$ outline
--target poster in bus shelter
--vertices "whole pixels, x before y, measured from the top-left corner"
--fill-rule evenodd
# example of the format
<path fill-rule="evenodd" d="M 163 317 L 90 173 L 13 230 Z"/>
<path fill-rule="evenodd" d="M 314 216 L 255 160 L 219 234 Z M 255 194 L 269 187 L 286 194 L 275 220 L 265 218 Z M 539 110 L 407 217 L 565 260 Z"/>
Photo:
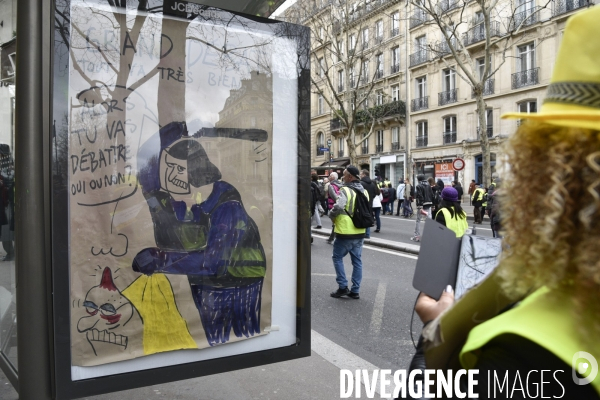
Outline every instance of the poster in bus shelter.
<path fill-rule="evenodd" d="M 69 42 L 68 160 L 69 170 L 71 361 L 73 366 L 94 366 L 174 351 L 206 349 L 269 335 L 273 305 L 272 288 L 273 264 L 273 78 L 297 69 L 294 64 L 285 65 L 287 49 L 250 19 L 191 3 L 174 2 L 174 15 L 167 15 L 151 1 L 115 8 L 113 2 L 73 0 L 70 9 L 70 30 L 65 30 L 62 39 Z"/>

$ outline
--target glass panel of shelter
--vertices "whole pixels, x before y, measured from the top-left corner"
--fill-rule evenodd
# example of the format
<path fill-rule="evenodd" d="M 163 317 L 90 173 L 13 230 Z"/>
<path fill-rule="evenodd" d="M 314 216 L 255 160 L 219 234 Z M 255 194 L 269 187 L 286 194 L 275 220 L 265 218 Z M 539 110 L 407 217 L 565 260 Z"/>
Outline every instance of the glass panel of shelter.
<path fill-rule="evenodd" d="M 3 2 L 0 8 L 0 18 L 3 22 L 3 28 L 0 32 L 0 159 L 0 308 L 0 357 L 17 369 L 16 283 L 14 230 L 15 226 L 14 218 L 15 202 L 14 194 L 15 180 L 14 168 L 15 124 L 15 80 L 14 61 L 16 53 L 16 1 Z"/>

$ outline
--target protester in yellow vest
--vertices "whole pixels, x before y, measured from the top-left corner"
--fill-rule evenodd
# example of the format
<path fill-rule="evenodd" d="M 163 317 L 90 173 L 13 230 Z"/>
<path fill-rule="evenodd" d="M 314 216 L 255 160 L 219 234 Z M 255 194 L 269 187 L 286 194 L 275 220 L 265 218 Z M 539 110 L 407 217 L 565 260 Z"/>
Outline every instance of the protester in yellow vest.
<path fill-rule="evenodd" d="M 468 228 L 467 217 L 460 204 L 457 190 L 451 187 L 447 187 L 442 190 L 441 195 L 440 210 L 436 213 L 435 220 L 455 232 L 457 238 L 461 238 L 464 234 L 465 230 Z"/>
<path fill-rule="evenodd" d="M 351 217 L 356 210 L 357 196 L 365 196 L 368 202 L 369 194 L 361 183 L 359 169 L 351 165 L 343 171 L 343 179 L 344 185 L 340 189 L 339 196 L 329 215 L 335 227 L 336 236 L 333 245 L 333 252 L 332 256 L 338 288 L 335 292 L 330 293 L 330 297 L 339 298 L 345 296 L 355 299 L 361 298 L 359 292 L 362 279 L 362 263 L 361 256 L 366 229 L 356 227 Z M 345 273 L 343 259 L 350 252 L 353 269 L 351 281 L 353 285 L 348 289 L 348 282 Z"/>
<path fill-rule="evenodd" d="M 422 321 L 432 322 L 427 331 L 464 319 L 464 304 L 474 305 L 473 313 L 466 316 L 475 326 L 464 331 L 454 330 L 454 337 L 444 336 L 440 341 L 459 343 L 455 354 L 431 358 L 442 345 L 429 340 L 421 346 L 411 368 L 426 368 L 422 349 L 426 347 L 425 355 L 429 364 L 453 365 L 458 360 L 462 368 L 478 369 L 480 382 L 475 392 L 481 398 L 492 398 L 488 385 L 495 375 L 506 380 L 514 395 L 503 394 L 494 398 L 535 398 L 600 399 L 600 280 L 600 112 L 600 40 L 589 40 L 600 36 L 600 6 L 576 13 L 568 20 L 545 99 L 539 113 L 526 114 L 514 113 L 502 116 L 525 120 L 508 142 L 507 161 L 510 171 L 503 183 L 501 208 L 504 226 L 509 233 L 503 240 L 503 251 L 498 269 L 477 289 L 497 286 L 496 292 L 488 296 L 493 301 L 484 303 L 484 290 L 471 290 L 453 307 L 454 296 L 450 286 L 437 301 L 422 293 L 415 307 Z M 512 305 L 485 317 L 492 310 L 499 310 L 498 302 L 501 297 Z"/>
<path fill-rule="evenodd" d="M 484 201 L 485 189 L 481 188 L 479 184 L 476 184 L 475 189 L 473 193 L 471 198 L 472 204 L 474 208 L 473 210 L 474 214 L 474 223 L 478 224 L 482 224 L 483 215 L 481 211 L 482 206 Z"/>

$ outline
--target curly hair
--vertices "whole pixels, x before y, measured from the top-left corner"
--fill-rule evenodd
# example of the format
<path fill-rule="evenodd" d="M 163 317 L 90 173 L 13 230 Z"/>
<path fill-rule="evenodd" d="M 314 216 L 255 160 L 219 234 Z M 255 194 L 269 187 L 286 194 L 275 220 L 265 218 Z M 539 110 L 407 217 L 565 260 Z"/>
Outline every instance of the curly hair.
<path fill-rule="evenodd" d="M 557 289 L 566 290 L 571 294 L 578 317 L 586 322 L 581 324 L 583 336 L 590 334 L 597 338 L 600 333 L 600 250 L 600 139 L 600 131 L 556 126 L 527 120 L 508 141 L 506 148 L 510 170 L 500 195 L 503 229 L 506 235 L 503 243 L 504 249 L 498 271 L 503 280 L 502 288 L 509 297 L 517 299 L 542 286 Z"/>

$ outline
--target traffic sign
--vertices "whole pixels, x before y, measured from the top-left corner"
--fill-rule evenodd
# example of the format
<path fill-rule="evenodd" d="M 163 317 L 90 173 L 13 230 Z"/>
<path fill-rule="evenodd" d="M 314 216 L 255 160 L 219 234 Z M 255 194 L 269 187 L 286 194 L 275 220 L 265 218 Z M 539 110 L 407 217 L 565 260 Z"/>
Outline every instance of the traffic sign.
<path fill-rule="evenodd" d="M 320 148 L 320 151 L 328 152 L 330 149 L 328 148 L 322 147 L 324 148 Z"/>
<path fill-rule="evenodd" d="M 460 171 L 464 169 L 465 167 L 465 161 L 461 158 L 457 158 L 453 160 L 452 165 L 454 170 L 456 171 Z"/>

